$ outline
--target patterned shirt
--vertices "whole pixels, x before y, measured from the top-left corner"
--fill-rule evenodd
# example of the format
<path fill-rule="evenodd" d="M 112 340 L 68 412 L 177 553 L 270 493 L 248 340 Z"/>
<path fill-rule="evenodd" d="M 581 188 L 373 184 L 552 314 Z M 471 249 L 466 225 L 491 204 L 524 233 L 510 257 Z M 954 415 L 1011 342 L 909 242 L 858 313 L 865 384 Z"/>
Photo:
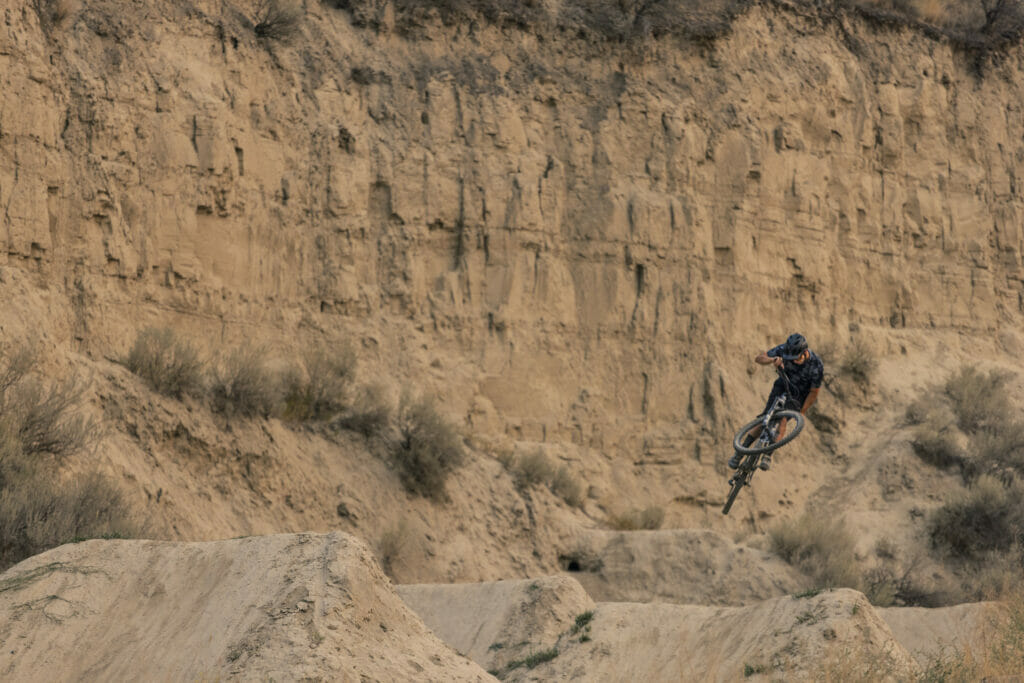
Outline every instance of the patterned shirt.
<path fill-rule="evenodd" d="M 801 364 L 797 364 L 791 361 L 785 360 L 782 368 L 789 381 L 792 388 L 792 397 L 799 405 L 803 403 L 812 389 L 822 385 L 824 368 L 822 360 L 811 350 L 808 359 Z M 785 345 L 781 344 L 767 351 L 768 357 L 779 357 L 783 355 Z M 783 391 L 788 390 L 785 383 L 780 377 L 773 388 Z"/>

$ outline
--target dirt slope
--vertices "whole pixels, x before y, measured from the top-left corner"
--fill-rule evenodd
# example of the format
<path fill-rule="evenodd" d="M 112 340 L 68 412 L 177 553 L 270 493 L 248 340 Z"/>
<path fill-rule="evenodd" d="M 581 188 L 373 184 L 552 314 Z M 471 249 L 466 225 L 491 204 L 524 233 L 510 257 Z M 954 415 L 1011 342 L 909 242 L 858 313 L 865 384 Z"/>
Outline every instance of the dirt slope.
<path fill-rule="evenodd" d="M 345 533 L 264 536 L 206 543 L 95 540 L 61 547 L 26 560 L 0 575 L 0 634 L 0 678 L 15 681 L 208 680 L 439 680 L 482 681 L 491 677 L 438 640 L 401 601 L 363 543 Z"/>
<path fill-rule="evenodd" d="M 656 603 L 590 603 L 575 582 L 564 578 L 468 585 L 401 587 L 400 594 L 438 634 L 488 669 L 510 680 L 665 681 L 729 681 L 764 673 L 758 680 L 775 680 L 781 673 L 787 680 L 818 679 L 824 671 L 833 681 L 868 675 L 875 680 L 904 680 L 918 670 L 913 657 L 862 594 L 845 588 L 804 597 L 783 596 L 740 607 L 718 607 Z M 903 634 L 915 644 L 930 633 L 920 628 L 929 618 L 919 613 L 917 626 L 906 620 Z M 523 659 L 546 652 L 549 660 L 530 669 Z M 511 643 L 516 648 L 511 654 L 503 650 Z"/>

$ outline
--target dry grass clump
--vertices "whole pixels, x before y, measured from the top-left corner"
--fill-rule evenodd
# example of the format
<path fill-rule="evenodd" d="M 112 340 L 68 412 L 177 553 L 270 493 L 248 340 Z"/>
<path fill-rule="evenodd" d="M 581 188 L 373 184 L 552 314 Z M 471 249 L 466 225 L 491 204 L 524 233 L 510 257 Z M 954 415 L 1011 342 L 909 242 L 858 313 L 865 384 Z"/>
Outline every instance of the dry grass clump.
<path fill-rule="evenodd" d="M 573 507 L 582 508 L 584 501 L 584 493 L 582 484 L 572 476 L 567 467 L 563 465 L 556 470 L 550 482 L 549 486 L 552 493 L 561 498 L 568 504 Z"/>
<path fill-rule="evenodd" d="M 861 584 L 854 553 L 854 541 L 841 519 L 830 519 L 806 513 L 797 519 L 780 523 L 770 531 L 773 548 L 784 560 L 812 578 L 815 588 L 846 587 L 859 589 Z"/>
<path fill-rule="evenodd" d="M 285 40 L 296 34 L 303 16 L 302 6 L 295 0 L 259 0 L 256 5 L 254 17 L 254 32 L 258 36 L 276 40 Z"/>
<path fill-rule="evenodd" d="M 984 645 L 978 649 L 965 648 L 947 653 L 933 659 L 918 678 L 923 683 L 973 683 L 977 681 L 1018 681 L 1024 672 L 1024 591 L 1018 583 L 1002 600 L 997 613 L 989 625 Z"/>
<path fill-rule="evenodd" d="M 300 421 L 328 419 L 342 412 L 348 405 L 358 362 L 357 356 L 349 343 L 342 343 L 333 348 L 315 347 L 304 354 L 302 369 L 289 374 L 285 380 L 284 417 Z"/>
<path fill-rule="evenodd" d="M 450 473 L 465 460 L 465 452 L 457 429 L 439 414 L 433 402 L 427 399 L 413 401 L 405 398 L 399 408 L 398 421 L 399 438 L 392 448 L 392 455 L 402 483 L 409 492 L 436 500 L 446 500 L 445 483 Z"/>
<path fill-rule="evenodd" d="M 279 376 L 269 367 L 264 349 L 252 346 L 242 346 L 230 351 L 220 358 L 215 367 L 210 387 L 211 408 L 215 411 L 226 415 L 255 416 L 267 417 L 276 411 L 282 400 L 282 389 Z"/>
<path fill-rule="evenodd" d="M 624 513 L 610 516 L 607 523 L 611 528 L 622 531 L 637 530 L 655 530 L 660 528 L 663 523 L 665 514 L 664 509 L 658 506 L 652 506 L 642 509 L 634 509 Z"/>
<path fill-rule="evenodd" d="M 548 457 L 542 451 L 538 450 L 531 453 L 519 456 L 514 463 L 512 471 L 513 477 L 517 487 L 523 489 L 542 484 L 551 479 L 555 470 Z"/>
<path fill-rule="evenodd" d="M 186 395 L 197 396 L 204 391 L 204 367 L 195 348 L 186 341 L 179 339 L 172 330 L 165 328 L 147 328 L 138 335 L 128 355 L 122 362 L 128 369 L 145 380 L 154 390 L 165 395 L 179 399 Z"/>
<path fill-rule="evenodd" d="M 37 376 L 39 357 L 28 345 L 0 347 L 0 571 L 29 556 L 77 538 L 111 535 L 128 535 L 134 532 L 128 507 L 117 488 L 98 474 L 88 474 L 68 482 L 60 482 L 56 472 L 60 459 L 88 450 L 98 437 L 98 428 L 94 422 L 76 414 L 75 409 L 83 399 L 83 386 L 73 378 L 46 384 Z"/>

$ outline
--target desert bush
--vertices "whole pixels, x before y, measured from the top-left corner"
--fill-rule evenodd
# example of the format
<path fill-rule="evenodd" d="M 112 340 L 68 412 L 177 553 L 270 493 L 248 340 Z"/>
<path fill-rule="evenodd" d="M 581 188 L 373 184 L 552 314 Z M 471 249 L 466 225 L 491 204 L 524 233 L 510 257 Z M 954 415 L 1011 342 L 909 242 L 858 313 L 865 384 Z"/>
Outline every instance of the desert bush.
<path fill-rule="evenodd" d="M 973 455 L 979 469 L 988 469 L 1011 468 L 1019 472 L 1024 472 L 1024 422 L 1013 421 L 983 429 L 974 434 L 971 440 Z"/>
<path fill-rule="evenodd" d="M 540 449 L 531 453 L 516 458 L 512 473 L 516 485 L 520 490 L 548 482 L 554 476 L 555 470 L 549 459 Z"/>
<path fill-rule="evenodd" d="M 254 32 L 258 36 L 276 40 L 285 40 L 297 33 L 303 14 L 303 10 L 300 4 L 294 0 L 258 0 L 255 11 L 254 20 Z"/>
<path fill-rule="evenodd" d="M 612 528 L 618 530 L 655 530 L 660 528 L 664 520 L 664 509 L 658 506 L 651 506 L 643 509 L 634 509 L 622 514 L 613 515 L 608 520 L 608 525 Z"/>
<path fill-rule="evenodd" d="M 550 488 L 553 493 L 561 498 L 569 505 L 575 507 L 582 507 L 584 500 L 584 494 L 582 485 L 571 474 L 566 466 L 561 466 L 555 472 L 550 483 Z"/>
<path fill-rule="evenodd" d="M 174 332 L 166 328 L 148 328 L 139 333 L 128 355 L 122 362 L 128 369 L 145 380 L 152 388 L 160 393 L 179 399 L 185 395 L 198 396 L 203 392 L 204 367 L 194 347 L 186 341 L 178 339 Z"/>
<path fill-rule="evenodd" d="M 956 558 L 977 559 L 991 551 L 1009 551 L 1014 547 L 1024 544 L 1024 485 L 1013 483 L 1008 485 L 989 475 L 981 475 L 973 483 L 968 490 L 933 512 L 929 522 L 929 535 L 933 546 Z"/>
<path fill-rule="evenodd" d="M 215 411 L 226 415 L 259 416 L 266 417 L 273 414 L 282 401 L 282 389 L 279 376 L 270 369 L 263 349 L 252 346 L 242 346 L 228 352 L 219 359 L 215 367 L 210 387 L 211 408 Z"/>
<path fill-rule="evenodd" d="M 465 455 L 458 430 L 439 414 L 433 402 L 426 399 L 414 401 L 405 398 L 399 408 L 398 422 L 399 438 L 391 451 L 401 480 L 407 491 L 429 498 L 441 500 L 447 498 L 445 483 L 450 473 L 464 461 Z"/>
<path fill-rule="evenodd" d="M 1024 600 L 1024 592 L 1018 583 L 1011 592 L 1003 596 L 997 612 L 986 626 L 986 637 L 983 645 L 975 649 L 968 647 L 946 652 L 932 659 L 924 669 L 919 680 L 923 683 L 973 683 L 977 681 L 1017 681 L 1024 670 Z"/>
<path fill-rule="evenodd" d="M 0 491 L 0 571 L 26 558 L 48 549 L 71 541 L 100 537 L 129 537 L 135 535 L 136 527 L 131 521 L 131 511 L 119 490 L 99 473 L 87 474 L 62 485 L 55 482 L 52 474 L 33 467 Z"/>
<path fill-rule="evenodd" d="M 411 528 L 406 518 L 403 517 L 383 531 L 377 543 L 377 554 L 382 568 L 385 573 L 391 576 L 394 569 L 394 564 L 404 551 L 410 540 L 412 533 Z"/>
<path fill-rule="evenodd" d="M 66 20 L 73 10 L 73 4 L 72 0 L 31 0 L 31 6 L 37 15 L 41 27 L 46 33 L 58 27 Z"/>
<path fill-rule="evenodd" d="M 934 423 L 926 423 L 916 428 L 911 444 L 915 454 L 925 462 L 939 468 L 945 468 L 964 465 L 965 455 L 957 441 L 953 430 L 946 425 L 941 425 Z"/>
<path fill-rule="evenodd" d="M 842 519 L 832 519 L 807 513 L 797 519 L 780 523 L 771 530 L 770 535 L 775 552 L 787 562 L 812 578 L 817 588 L 838 587 L 859 588 L 861 583 L 856 567 L 853 538 L 847 530 Z"/>
<path fill-rule="evenodd" d="M 357 365 L 357 356 L 349 343 L 343 343 L 330 349 L 317 347 L 306 352 L 303 359 L 303 370 L 290 372 L 285 379 L 284 417 L 295 420 L 323 420 L 338 414 L 348 406 L 349 396 Z"/>
<path fill-rule="evenodd" d="M 391 422 L 394 411 L 384 388 L 379 385 L 369 385 L 361 389 L 347 413 L 338 419 L 335 424 L 342 428 L 358 432 L 367 437 L 385 432 Z"/>
<path fill-rule="evenodd" d="M 134 533 L 128 507 L 118 490 L 99 474 L 86 474 L 63 484 L 54 474 L 60 459 L 89 449 L 99 435 L 96 423 L 75 413 L 83 398 L 84 386 L 73 377 L 45 385 L 37 376 L 38 355 L 26 345 L 0 347 L 0 571 L 29 556 L 77 538 L 117 534 L 126 535 Z"/>
<path fill-rule="evenodd" d="M 859 384 L 870 384 L 875 369 L 874 354 L 866 342 L 858 336 L 850 344 L 843 353 L 839 368 L 840 373 L 849 377 Z"/>
<path fill-rule="evenodd" d="M 966 366 L 951 374 L 944 386 L 944 391 L 949 400 L 959 426 L 963 431 L 970 434 L 984 428 L 999 429 L 1011 421 L 1011 405 L 1007 384 L 1011 375 L 995 370 L 985 373 L 972 366 Z"/>

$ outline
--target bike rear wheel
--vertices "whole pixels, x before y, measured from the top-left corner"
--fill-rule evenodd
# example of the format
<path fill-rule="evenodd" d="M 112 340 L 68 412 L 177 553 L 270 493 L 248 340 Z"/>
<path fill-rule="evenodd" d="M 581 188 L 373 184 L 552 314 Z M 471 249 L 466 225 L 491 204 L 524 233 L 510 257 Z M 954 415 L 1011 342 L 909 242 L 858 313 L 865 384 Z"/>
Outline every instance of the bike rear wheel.
<path fill-rule="evenodd" d="M 744 487 L 743 477 L 739 477 L 734 480 L 733 485 L 722 511 L 722 515 L 727 515 L 740 490 Z"/>
<path fill-rule="evenodd" d="M 734 449 L 743 454 L 760 454 L 772 451 L 792 441 L 803 429 L 805 422 L 804 416 L 797 411 L 789 410 L 780 410 L 773 416 L 770 425 L 774 427 L 785 418 L 792 421 L 786 435 L 776 442 L 761 446 L 756 445 L 745 446 L 744 441 L 754 430 L 762 424 L 763 418 L 757 418 L 741 428 L 734 438 Z"/>

